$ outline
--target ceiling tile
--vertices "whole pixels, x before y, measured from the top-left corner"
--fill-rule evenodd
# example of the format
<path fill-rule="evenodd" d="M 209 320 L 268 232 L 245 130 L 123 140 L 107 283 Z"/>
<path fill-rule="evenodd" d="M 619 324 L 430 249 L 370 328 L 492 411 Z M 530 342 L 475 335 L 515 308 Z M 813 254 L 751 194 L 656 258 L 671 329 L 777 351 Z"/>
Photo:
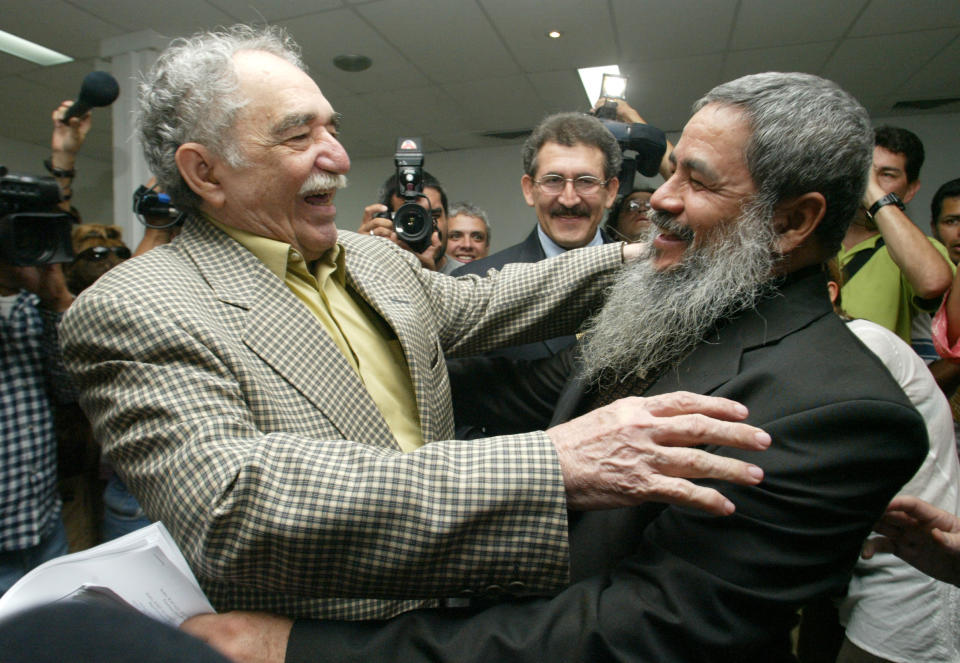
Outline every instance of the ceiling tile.
<path fill-rule="evenodd" d="M 391 45 L 386 41 L 351 9 L 342 9 L 312 15 L 278 23 L 286 28 L 300 45 L 311 73 L 321 85 L 332 83 L 352 93 L 393 90 L 410 85 L 421 86 L 427 84 L 427 79 Z M 362 54 L 371 58 L 373 64 L 371 68 L 363 72 L 352 73 L 339 70 L 331 62 L 336 55 L 346 53 Z"/>
<path fill-rule="evenodd" d="M 280 2 L 266 2 L 262 0 L 205 0 L 210 4 L 231 17 L 236 21 L 254 24 L 260 24 L 264 22 L 273 22 L 342 7 L 340 0 L 284 0 Z"/>
<path fill-rule="evenodd" d="M 767 71 L 794 71 L 816 74 L 820 72 L 831 53 L 836 47 L 836 42 L 822 42 L 769 48 L 728 52 L 723 68 L 722 78 L 725 82 L 745 75 Z"/>
<path fill-rule="evenodd" d="M 573 69 L 617 63 L 619 59 L 608 2 L 604 0 L 559 0 L 519 3 L 514 0 L 479 0 L 498 33 L 502 35 L 523 71 L 528 72 L 550 71 L 565 68 Z M 545 34 L 552 29 L 562 32 L 561 39 L 550 39 Z"/>
<path fill-rule="evenodd" d="M 742 0 L 729 47 L 735 50 L 782 46 L 817 41 L 826 41 L 840 38 L 845 34 L 868 0 L 854 0 L 840 4 L 834 0 L 805 0 L 801 3 L 794 0 Z"/>
<path fill-rule="evenodd" d="M 549 113 L 578 110 L 585 111 L 589 110 L 589 102 L 580 79 L 575 70 L 564 70 L 528 74 L 528 77 Z"/>
<path fill-rule="evenodd" d="M 630 64 L 623 70 L 629 77 L 627 100 L 646 121 L 665 131 L 680 131 L 690 116 L 690 105 L 723 80 L 721 73 L 722 62 L 716 56 L 696 56 L 652 62 Z"/>
<path fill-rule="evenodd" d="M 894 91 L 900 100 L 917 99 L 931 99 L 960 97 L 960 36 L 952 40 L 942 51 L 916 71 L 904 85 Z"/>
<path fill-rule="evenodd" d="M 907 2 L 900 0 L 871 0 L 858 21 L 854 25 L 850 33 L 851 37 L 888 34 L 920 30 L 933 30 L 952 26 L 960 28 L 960 3 L 953 0 L 911 0 Z"/>
<path fill-rule="evenodd" d="M 653 0 L 611 0 L 614 20 L 623 60 L 628 62 L 662 58 L 677 55 L 688 56 L 721 52 L 726 48 L 734 18 L 737 0 L 713 0 L 709 3 L 698 0 L 672 0 L 668 2 Z"/>
<path fill-rule="evenodd" d="M 954 36 L 954 30 L 938 30 L 844 40 L 824 67 L 822 75 L 833 80 L 858 97 L 876 97 L 897 89 L 905 83 L 947 44 Z"/>
<path fill-rule="evenodd" d="M 380 34 L 431 80 L 437 82 L 454 82 L 479 78 L 498 77 L 518 73 L 519 69 L 485 15 L 474 2 L 452 2 L 437 0 L 406 0 L 402 2 L 382 2 L 359 6 L 357 10 Z"/>
<path fill-rule="evenodd" d="M 471 125 L 480 128 L 484 131 L 508 131 L 531 128 L 547 111 L 529 82 L 523 75 L 497 79 L 492 79 L 445 85 L 444 89 L 464 108 Z"/>
<path fill-rule="evenodd" d="M 59 0 L 6 0 L 2 10 L 2 29 L 77 59 L 96 56 L 99 52 L 99 40 L 125 32 L 124 26 L 117 24 L 98 13 L 99 1 L 93 0 L 83 10 L 73 4 Z"/>

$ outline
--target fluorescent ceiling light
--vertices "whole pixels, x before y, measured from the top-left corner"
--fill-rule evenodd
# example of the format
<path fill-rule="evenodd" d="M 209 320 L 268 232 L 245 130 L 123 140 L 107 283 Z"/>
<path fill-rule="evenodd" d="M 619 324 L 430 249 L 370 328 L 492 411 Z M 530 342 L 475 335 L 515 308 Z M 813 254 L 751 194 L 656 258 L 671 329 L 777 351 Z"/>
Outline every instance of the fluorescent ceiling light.
<path fill-rule="evenodd" d="M 47 66 L 71 62 L 73 58 L 44 47 L 4 31 L 0 31 L 0 50 L 42 66 Z"/>
<path fill-rule="evenodd" d="M 590 107 L 594 106 L 599 98 L 601 89 L 602 77 L 604 73 L 609 74 L 620 75 L 620 71 L 618 65 L 609 65 L 607 66 L 584 68 L 577 69 L 579 74 L 589 102 Z"/>

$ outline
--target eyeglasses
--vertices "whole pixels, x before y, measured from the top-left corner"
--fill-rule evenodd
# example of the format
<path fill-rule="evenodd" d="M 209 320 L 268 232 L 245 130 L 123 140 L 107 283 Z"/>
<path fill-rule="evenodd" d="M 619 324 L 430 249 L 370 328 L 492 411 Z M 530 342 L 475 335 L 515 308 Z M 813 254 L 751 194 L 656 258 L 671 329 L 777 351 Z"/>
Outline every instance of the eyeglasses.
<path fill-rule="evenodd" d="M 75 260 L 83 259 L 89 261 L 97 262 L 105 259 L 111 252 L 122 260 L 125 260 L 131 257 L 131 250 L 125 246 L 108 247 L 104 246 L 95 246 L 87 249 L 76 255 Z"/>
<path fill-rule="evenodd" d="M 567 178 L 554 174 L 548 174 L 533 182 L 543 191 L 549 194 L 560 194 L 564 189 L 567 182 L 573 183 L 574 189 L 578 194 L 589 195 L 597 193 L 601 188 L 607 184 L 608 180 L 602 180 L 593 176 L 585 175 L 574 178 Z"/>
<path fill-rule="evenodd" d="M 627 205 L 627 210 L 634 213 L 645 213 L 651 209 L 651 205 L 649 201 L 631 200 Z"/>

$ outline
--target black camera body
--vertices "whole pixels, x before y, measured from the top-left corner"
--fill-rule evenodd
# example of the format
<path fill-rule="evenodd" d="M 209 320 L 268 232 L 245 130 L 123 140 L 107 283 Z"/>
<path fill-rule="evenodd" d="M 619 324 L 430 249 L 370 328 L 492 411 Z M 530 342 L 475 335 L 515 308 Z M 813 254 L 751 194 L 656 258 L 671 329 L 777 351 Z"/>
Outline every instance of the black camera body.
<path fill-rule="evenodd" d="M 133 194 L 133 210 L 138 216 L 143 224 L 148 228 L 161 229 L 183 225 L 186 216 L 174 207 L 168 194 L 159 192 L 140 184 Z M 166 223 L 154 223 L 152 219 L 169 219 Z"/>
<path fill-rule="evenodd" d="M 666 138 L 663 131 L 650 125 L 641 123 L 624 123 L 616 120 L 616 102 L 608 101 L 596 111 L 596 116 L 613 135 L 619 144 L 624 159 L 618 176 L 619 184 L 618 196 L 626 195 L 632 190 L 636 171 L 648 177 L 657 174 L 661 161 L 666 150 Z"/>
<path fill-rule="evenodd" d="M 0 262 L 18 266 L 34 266 L 73 261 L 71 230 L 76 218 L 68 213 L 55 208 L 62 199 L 60 188 L 52 177 L 11 174 L 5 167 L 0 166 Z"/>
<path fill-rule="evenodd" d="M 426 197 L 423 193 L 423 168 L 424 158 L 420 138 L 399 138 L 394 159 L 397 172 L 397 196 L 403 199 L 404 203 L 393 214 L 383 213 L 377 216 L 392 219 L 397 237 L 402 240 L 416 253 L 421 253 L 431 246 L 435 223 L 429 210 L 418 204 L 418 200 Z"/>

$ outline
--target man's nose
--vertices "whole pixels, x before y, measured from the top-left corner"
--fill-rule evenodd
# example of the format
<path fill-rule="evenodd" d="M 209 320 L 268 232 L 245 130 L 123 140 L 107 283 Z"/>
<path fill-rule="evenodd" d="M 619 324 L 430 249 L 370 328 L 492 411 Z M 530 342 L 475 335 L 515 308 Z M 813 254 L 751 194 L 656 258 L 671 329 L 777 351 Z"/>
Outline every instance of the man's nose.
<path fill-rule="evenodd" d="M 559 202 L 560 202 L 566 206 L 572 206 L 572 204 L 576 204 L 580 199 L 580 195 L 576 190 L 573 181 L 568 180 L 564 182 L 563 187 L 558 197 Z"/>
<path fill-rule="evenodd" d="M 327 134 L 321 144 L 321 148 L 318 152 L 316 162 L 316 166 L 321 170 L 339 174 L 345 174 L 350 171 L 351 163 L 345 149 L 339 141 L 332 134 Z"/>

